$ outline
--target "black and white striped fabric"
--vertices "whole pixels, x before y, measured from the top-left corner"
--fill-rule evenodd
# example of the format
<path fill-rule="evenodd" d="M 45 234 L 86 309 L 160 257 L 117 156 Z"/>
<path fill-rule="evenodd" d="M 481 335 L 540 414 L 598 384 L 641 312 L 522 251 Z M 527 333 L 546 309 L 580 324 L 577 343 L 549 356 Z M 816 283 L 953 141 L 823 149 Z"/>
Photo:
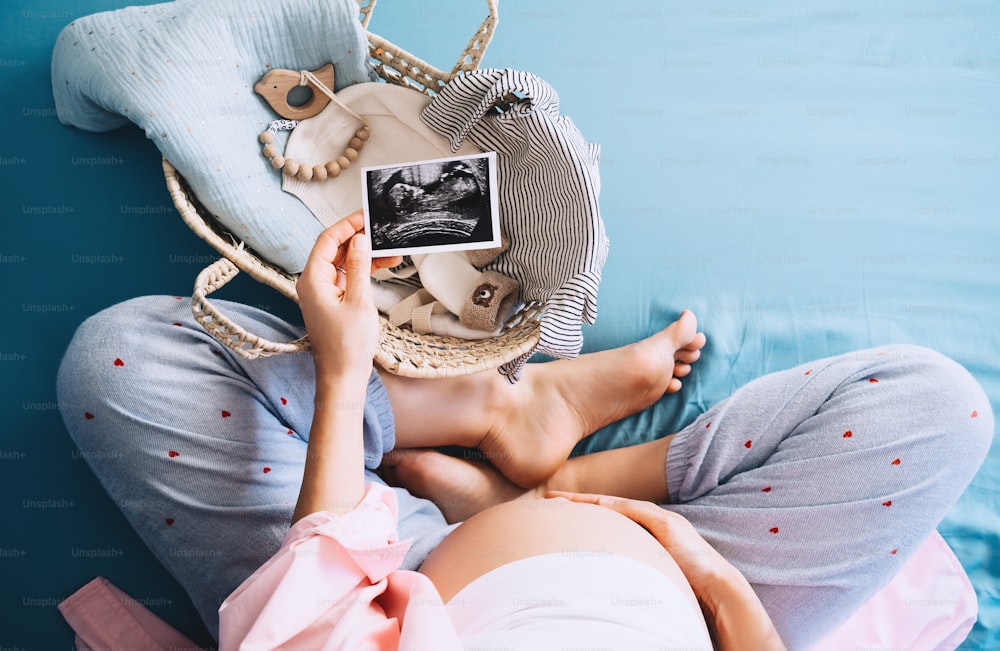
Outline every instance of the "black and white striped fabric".
<path fill-rule="evenodd" d="M 522 287 L 522 300 L 546 303 L 537 351 L 562 359 L 578 356 L 583 343 L 582 323 L 593 324 L 596 318 L 598 288 L 609 245 L 599 208 L 599 145 L 588 143 L 568 117 L 560 114 L 558 96 L 551 86 L 531 73 L 504 69 L 484 69 L 455 77 L 426 107 L 421 116 L 426 125 L 448 138 L 454 151 L 466 140 L 485 150 L 497 152 L 501 231 L 510 239 L 511 247 L 486 268 L 519 280 Z M 502 366 L 500 372 L 513 381 L 518 377 L 530 354 Z M 494 108 L 501 101 L 506 110 Z"/>

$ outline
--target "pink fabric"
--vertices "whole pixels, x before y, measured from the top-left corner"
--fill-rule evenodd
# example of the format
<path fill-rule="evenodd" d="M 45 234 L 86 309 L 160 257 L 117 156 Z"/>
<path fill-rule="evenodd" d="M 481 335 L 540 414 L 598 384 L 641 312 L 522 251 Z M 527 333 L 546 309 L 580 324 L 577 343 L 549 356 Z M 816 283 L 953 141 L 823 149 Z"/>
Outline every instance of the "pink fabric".
<path fill-rule="evenodd" d="M 355 651 L 359 649 L 426 649 L 435 651 L 463 649 L 434 584 L 422 574 L 398 569 L 410 544 L 397 542 L 397 506 L 394 492 L 383 485 L 371 483 L 359 507 L 342 516 L 320 511 L 300 520 L 288 532 L 278 552 L 224 601 L 220 609 L 220 651 L 303 649 Z"/>
<path fill-rule="evenodd" d="M 59 604 L 59 608 L 65 619 L 76 632 L 76 647 L 81 651 L 93 649 L 129 649 L 133 651 L 181 651 L 185 650 L 198 651 L 197 645 L 168 625 L 137 601 L 103 578 L 97 577 Z"/>
<path fill-rule="evenodd" d="M 815 646 L 813 651 L 837 651 L 860 648 L 906 649 L 910 651 L 941 651 L 955 649 L 968 635 L 977 619 L 978 607 L 976 595 L 967 575 L 945 540 L 935 531 L 921 545 L 896 576 L 864 605 L 842 626 Z"/>
<path fill-rule="evenodd" d="M 318 651 L 400 648 L 435 651 L 458 651 L 463 646 L 433 584 L 422 574 L 398 569 L 409 545 L 397 539 L 395 493 L 379 484 L 370 484 L 362 503 L 354 510 L 341 516 L 319 511 L 301 520 L 289 530 L 279 551 L 225 600 L 221 608 L 220 650 L 314 649 Z M 898 575 L 844 624 L 815 647 L 815 651 L 833 651 L 848 648 L 904 648 L 910 650 L 954 650 L 968 634 L 977 617 L 976 597 L 966 574 L 945 541 L 935 532 L 920 546 Z M 69 624 L 78 632 L 78 648 L 179 649 L 196 649 L 195 645 L 105 580 L 98 577 L 58 606 Z"/>

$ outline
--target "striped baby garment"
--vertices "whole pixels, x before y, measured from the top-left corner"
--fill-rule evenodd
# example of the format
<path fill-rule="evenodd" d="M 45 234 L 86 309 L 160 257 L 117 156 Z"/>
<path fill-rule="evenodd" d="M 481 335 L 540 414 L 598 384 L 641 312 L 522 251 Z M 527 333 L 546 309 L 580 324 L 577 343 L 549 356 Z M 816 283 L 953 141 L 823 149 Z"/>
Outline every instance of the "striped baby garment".
<path fill-rule="evenodd" d="M 578 356 L 583 343 L 582 323 L 593 324 L 597 314 L 597 292 L 609 246 L 599 208 L 599 145 L 588 143 L 568 117 L 560 114 L 558 95 L 551 86 L 531 73 L 505 69 L 484 69 L 457 76 L 426 106 L 421 117 L 427 125 L 448 138 L 454 151 L 467 140 L 485 151 L 496 151 L 501 230 L 510 240 L 510 249 L 485 268 L 520 281 L 523 301 L 545 303 L 538 351 L 561 359 Z M 514 382 L 531 353 L 502 366 L 499 371 Z"/>

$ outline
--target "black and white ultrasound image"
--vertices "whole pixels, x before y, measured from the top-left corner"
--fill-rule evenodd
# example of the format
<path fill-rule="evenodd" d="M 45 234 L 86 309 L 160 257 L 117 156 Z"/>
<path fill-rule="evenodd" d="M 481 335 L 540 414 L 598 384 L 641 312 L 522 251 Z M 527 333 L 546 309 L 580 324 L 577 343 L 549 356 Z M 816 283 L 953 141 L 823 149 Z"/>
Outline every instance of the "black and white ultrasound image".
<path fill-rule="evenodd" d="M 373 250 L 460 245 L 494 240 L 490 184 L 489 158 L 484 156 L 424 162 L 417 164 L 366 170 L 368 206 Z"/>

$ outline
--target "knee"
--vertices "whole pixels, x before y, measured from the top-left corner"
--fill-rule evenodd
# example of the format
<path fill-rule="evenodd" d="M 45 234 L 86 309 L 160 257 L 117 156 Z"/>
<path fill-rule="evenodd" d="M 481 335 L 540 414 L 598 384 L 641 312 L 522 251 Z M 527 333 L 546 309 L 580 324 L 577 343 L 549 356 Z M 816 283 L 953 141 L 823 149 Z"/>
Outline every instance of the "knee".
<path fill-rule="evenodd" d="M 994 417 L 989 398 L 975 377 L 964 367 L 952 359 L 929 348 L 913 345 L 890 346 L 884 351 L 889 365 L 898 369 L 895 380 L 900 383 L 904 398 L 900 400 L 902 408 L 912 410 L 914 421 L 925 423 L 927 431 L 939 440 L 944 459 L 972 462 L 977 469 L 985 458 L 994 437 Z"/>
<path fill-rule="evenodd" d="M 163 296 L 146 296 L 128 300 L 105 309 L 86 319 L 77 329 L 61 360 L 57 375 L 57 392 L 59 405 L 68 424 L 67 412 L 77 413 L 86 404 L 92 404 L 95 396 L 111 392 L 124 379 L 115 375 L 124 365 L 124 359 L 134 354 L 138 346 L 154 347 L 163 330 L 153 325 L 170 324 L 178 319 L 178 315 L 185 305 L 185 301 Z"/>
<path fill-rule="evenodd" d="M 63 357 L 61 368 L 82 372 L 100 366 L 92 363 L 101 353 L 109 353 L 120 347 L 123 341 L 133 339 L 134 334 L 150 335 L 150 326 L 155 323 L 170 323 L 172 318 L 176 322 L 177 303 L 184 303 L 171 297 L 157 296 L 144 296 L 127 300 L 107 308 L 87 318 L 77 329 Z"/>

